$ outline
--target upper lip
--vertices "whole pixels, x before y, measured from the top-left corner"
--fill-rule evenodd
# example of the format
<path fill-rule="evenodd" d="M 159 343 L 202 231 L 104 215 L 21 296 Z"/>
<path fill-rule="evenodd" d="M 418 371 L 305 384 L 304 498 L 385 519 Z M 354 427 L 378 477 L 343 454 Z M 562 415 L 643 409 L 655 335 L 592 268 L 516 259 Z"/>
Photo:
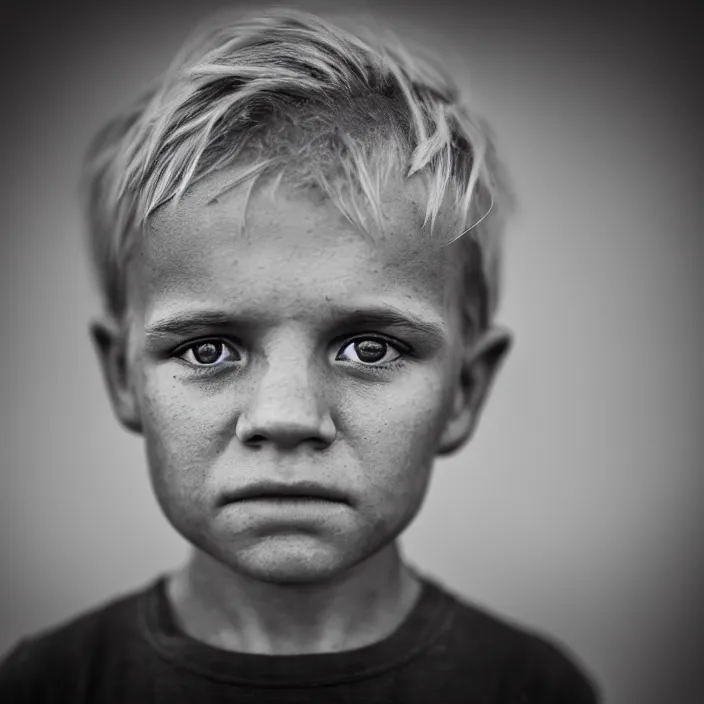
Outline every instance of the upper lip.
<path fill-rule="evenodd" d="M 228 493 L 226 497 L 226 503 L 241 500 L 254 498 L 291 497 L 307 497 L 349 503 L 347 497 L 340 491 L 332 487 L 325 486 L 315 482 L 305 481 L 290 483 L 275 481 L 263 481 L 248 485 L 237 490 Z"/>

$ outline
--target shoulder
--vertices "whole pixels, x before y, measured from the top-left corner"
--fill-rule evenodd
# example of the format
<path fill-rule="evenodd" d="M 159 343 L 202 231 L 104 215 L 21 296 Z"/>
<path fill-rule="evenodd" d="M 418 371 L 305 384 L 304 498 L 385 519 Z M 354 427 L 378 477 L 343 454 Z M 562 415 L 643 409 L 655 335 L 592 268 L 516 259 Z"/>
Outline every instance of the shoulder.
<path fill-rule="evenodd" d="M 70 619 L 21 640 L 0 662 L 0 701 L 38 701 L 40 691 L 73 692 L 79 681 L 86 679 L 98 661 L 102 667 L 112 659 L 119 658 L 141 639 L 139 624 L 140 601 L 146 590 L 142 589 L 107 602 Z"/>
<path fill-rule="evenodd" d="M 474 662 L 478 671 L 489 674 L 495 680 L 497 691 L 501 693 L 497 700 L 520 704 L 595 704 L 599 699 L 594 683 L 573 654 L 553 638 L 533 631 L 453 594 L 436 585 L 436 589 L 441 589 L 452 604 L 444 638 L 445 644 L 460 661 Z"/>
<path fill-rule="evenodd" d="M 564 647 L 551 638 L 535 634 L 527 634 L 524 642 L 514 650 L 510 661 L 514 673 L 509 687 L 516 702 L 537 702 L 546 703 L 595 704 L 598 700 L 597 692 L 594 684 L 574 656 Z"/>

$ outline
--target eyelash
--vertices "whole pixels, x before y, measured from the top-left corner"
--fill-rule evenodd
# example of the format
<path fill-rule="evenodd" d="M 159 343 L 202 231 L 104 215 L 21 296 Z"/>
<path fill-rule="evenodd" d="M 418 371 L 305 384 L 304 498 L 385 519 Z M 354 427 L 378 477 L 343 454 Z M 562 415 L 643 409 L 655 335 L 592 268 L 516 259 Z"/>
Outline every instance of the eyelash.
<path fill-rule="evenodd" d="M 365 335 L 359 335 L 349 338 L 345 338 L 340 343 L 337 354 L 338 355 L 352 343 L 371 340 L 384 343 L 397 351 L 400 356 L 392 361 L 381 364 L 370 364 L 347 362 L 350 366 L 367 371 L 378 373 L 401 367 L 406 364 L 408 358 L 411 354 L 411 349 L 407 345 L 378 334 L 369 334 Z M 195 365 L 181 358 L 185 353 L 208 342 L 220 344 L 231 349 L 233 344 L 221 338 L 204 338 L 178 347 L 170 356 L 180 358 L 195 374 L 213 375 L 219 371 L 225 364 L 201 365 Z"/>

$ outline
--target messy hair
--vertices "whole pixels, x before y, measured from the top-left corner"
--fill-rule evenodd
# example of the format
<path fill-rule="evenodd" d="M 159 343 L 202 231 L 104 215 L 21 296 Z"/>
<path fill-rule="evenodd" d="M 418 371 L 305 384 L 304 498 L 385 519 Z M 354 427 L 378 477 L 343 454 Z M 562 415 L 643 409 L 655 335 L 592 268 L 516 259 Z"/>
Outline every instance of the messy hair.
<path fill-rule="evenodd" d="M 353 31 L 318 15 L 298 10 L 277 8 L 251 15 L 221 16 L 195 33 L 156 85 L 99 133 L 88 151 L 84 175 L 90 248 L 106 310 L 120 318 L 126 307 L 125 271 L 133 243 L 156 209 L 178 201 L 193 184 L 223 167 L 236 167 L 232 186 L 249 181 L 249 193 L 261 176 L 319 188 L 358 229 L 367 234 L 385 226 L 381 191 L 392 175 L 422 180 L 426 209 L 420 228 L 444 246 L 459 238 L 465 262 L 463 311 L 481 328 L 489 323 L 497 307 L 501 242 L 506 217 L 512 209 L 513 198 L 505 170 L 497 157 L 493 136 L 486 122 L 462 104 L 457 86 L 430 60 L 412 56 L 391 33 L 375 33 L 358 25 Z M 438 232 L 439 219 L 446 225 Z"/>

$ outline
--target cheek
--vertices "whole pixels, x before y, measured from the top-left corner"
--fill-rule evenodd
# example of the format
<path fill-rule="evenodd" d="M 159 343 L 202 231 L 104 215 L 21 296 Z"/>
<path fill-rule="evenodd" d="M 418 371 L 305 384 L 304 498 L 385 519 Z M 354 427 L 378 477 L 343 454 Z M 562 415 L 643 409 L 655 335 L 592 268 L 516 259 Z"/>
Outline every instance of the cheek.
<path fill-rule="evenodd" d="M 410 374 L 403 380 L 390 384 L 381 384 L 363 395 L 348 396 L 344 405 L 343 429 L 350 439 L 359 464 L 368 475 L 365 479 L 378 494 L 378 500 L 395 504 L 424 491 L 450 404 L 447 386 L 441 376 Z"/>
<path fill-rule="evenodd" d="M 142 414 L 143 432 L 151 476 L 157 494 L 161 500 L 175 501 L 181 496 L 187 498 L 190 504 L 206 498 L 207 480 L 213 465 L 222 454 L 223 433 L 221 428 L 228 425 L 228 410 L 223 396 L 203 397 L 202 391 L 196 393 L 196 388 L 177 382 L 167 370 L 152 370 L 144 374 L 140 401 Z"/>

